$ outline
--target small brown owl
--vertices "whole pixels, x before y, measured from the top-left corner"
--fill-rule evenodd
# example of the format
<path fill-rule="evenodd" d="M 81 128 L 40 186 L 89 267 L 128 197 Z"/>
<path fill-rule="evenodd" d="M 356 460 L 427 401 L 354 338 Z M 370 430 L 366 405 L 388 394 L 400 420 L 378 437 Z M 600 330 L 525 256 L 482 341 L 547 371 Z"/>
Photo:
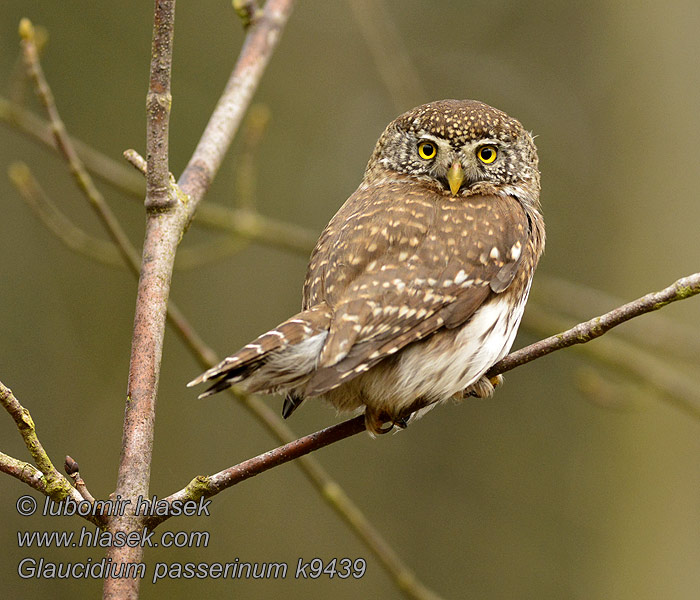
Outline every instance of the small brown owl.
<path fill-rule="evenodd" d="M 470 395 L 482 397 L 492 395 L 494 383 L 483 375 L 510 350 L 521 319 L 536 265 L 544 248 L 545 234 L 539 201 L 540 182 L 537 153 L 532 137 L 517 120 L 494 108 L 473 100 L 443 100 L 416 107 L 390 123 L 376 144 L 361 183 L 326 227 L 312 253 L 303 290 L 303 310 L 196 378 L 189 385 L 216 380 L 201 398 L 239 383 L 249 392 L 285 393 L 283 416 L 287 417 L 307 398 L 320 396 L 342 411 L 364 408 L 367 429 L 374 435 L 387 432 L 395 425 L 402 427 L 437 403 Z"/>

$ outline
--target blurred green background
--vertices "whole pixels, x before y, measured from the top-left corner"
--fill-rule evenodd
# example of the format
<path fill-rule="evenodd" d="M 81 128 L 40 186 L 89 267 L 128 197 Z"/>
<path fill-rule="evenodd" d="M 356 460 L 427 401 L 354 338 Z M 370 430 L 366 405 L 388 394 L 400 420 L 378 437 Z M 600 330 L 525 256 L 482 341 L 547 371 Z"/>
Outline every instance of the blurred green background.
<path fill-rule="evenodd" d="M 376 138 L 392 118 L 415 105 L 441 98 L 476 98 L 509 112 L 537 135 L 549 242 L 532 291 L 535 302 L 570 312 L 569 325 L 614 307 L 616 300 L 593 301 L 550 287 L 558 277 L 628 301 L 698 270 L 700 249 L 697 134 L 700 129 L 700 5 L 694 0 L 658 2 L 466 2 L 458 0 L 364 2 L 309 0 L 299 2 L 254 99 L 271 110 L 271 122 L 256 154 L 255 206 L 262 214 L 318 232 L 357 185 Z M 565 350 L 512 372 L 494 399 L 441 407 L 402 433 L 374 440 L 363 434 L 319 451 L 316 455 L 421 579 L 444 598 L 697 600 L 700 590 L 700 422 L 668 394 L 576 350 Z M 70 453 L 94 495 L 106 498 L 116 483 L 136 283 L 126 269 L 108 268 L 70 250 L 39 223 L 3 174 L 0 178 L 0 378 L 31 412 L 43 443 L 57 465 Z M 231 596 L 241 598 L 403 598 L 377 561 L 311 487 L 297 466 L 289 463 L 227 491 L 212 501 L 212 517 L 171 519 L 166 529 L 211 531 L 209 547 L 145 551 L 150 574 L 155 562 L 283 561 L 295 566 L 298 558 L 365 557 L 368 569 L 362 580 L 271 581 L 211 580 L 143 582 L 142 597 Z M 17 24 L 24 15 L 50 32 L 42 62 L 69 132 L 119 162 L 126 147 L 144 152 L 152 2 L 5 1 L 0 8 L 0 95 L 10 95 L 18 54 Z M 204 338 L 223 356 L 298 310 L 307 257 L 253 243 L 217 262 L 175 273 L 172 294 Z M 171 330 L 167 331 L 159 396 L 151 493 L 166 497 L 199 474 L 212 473 L 277 445 L 248 413 L 224 395 L 201 402 L 183 385 L 200 370 Z M 177 177 L 184 167 L 232 68 L 244 36 L 229 1 L 177 4 L 170 167 Z M 17 516 L 14 503 L 21 494 L 39 495 L 9 476 L 0 477 L 2 589 L 10 597 L 98 597 L 101 581 L 20 580 L 15 567 L 24 555 L 64 562 L 103 558 L 99 549 L 18 549 L 16 530 L 81 530 L 82 519 Z M 688 348 L 700 330 L 700 299 L 690 299 L 624 327 L 651 358 L 697 382 L 697 351 Z M 74 222 L 95 236 L 105 237 L 60 158 L 3 122 L 0 126 L 0 168 L 18 160 L 28 163 L 49 195 Z M 145 215 L 139 203 L 105 184 L 99 187 L 139 248 Z M 235 207 L 236 166 L 242 143 L 237 139 L 206 200 Z M 335 422 L 332 409 L 310 402 L 288 423 L 301 435 Z M 8 415 L 0 422 L 1 451 L 26 460 L 29 456 Z M 195 226 L 182 246 L 205 244 L 222 235 Z M 534 322 L 518 336 L 517 348 L 557 329 L 539 330 Z M 645 345 L 664 337 L 689 360 Z M 44 116 L 29 87 L 26 106 Z"/>

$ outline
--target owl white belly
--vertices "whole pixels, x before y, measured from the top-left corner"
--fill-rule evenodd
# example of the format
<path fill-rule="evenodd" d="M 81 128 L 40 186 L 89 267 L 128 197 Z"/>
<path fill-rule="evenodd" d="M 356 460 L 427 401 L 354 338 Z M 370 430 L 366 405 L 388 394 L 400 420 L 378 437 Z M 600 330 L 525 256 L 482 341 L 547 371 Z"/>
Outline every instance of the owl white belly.
<path fill-rule="evenodd" d="M 328 394 L 328 399 L 339 408 L 348 409 L 357 408 L 364 404 L 374 411 L 385 411 L 395 415 L 405 410 L 418 408 L 450 399 L 480 379 L 491 366 L 507 354 L 514 341 L 527 298 L 527 291 L 514 308 L 504 294 L 482 306 L 461 329 L 450 330 L 444 329 L 429 338 L 406 347 L 395 360 L 384 361 L 367 372 Z"/>

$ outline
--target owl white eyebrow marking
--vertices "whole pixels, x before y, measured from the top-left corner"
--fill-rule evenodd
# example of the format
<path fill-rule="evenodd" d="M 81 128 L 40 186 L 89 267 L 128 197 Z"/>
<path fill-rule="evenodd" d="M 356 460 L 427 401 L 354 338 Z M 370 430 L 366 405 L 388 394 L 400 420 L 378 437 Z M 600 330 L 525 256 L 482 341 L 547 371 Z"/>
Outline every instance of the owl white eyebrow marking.
<path fill-rule="evenodd" d="M 446 141 L 442 138 L 440 138 L 426 132 L 425 133 L 421 132 L 420 131 L 418 137 L 419 141 L 426 140 L 428 140 L 433 141 L 439 145 L 440 143 L 444 143 Z"/>

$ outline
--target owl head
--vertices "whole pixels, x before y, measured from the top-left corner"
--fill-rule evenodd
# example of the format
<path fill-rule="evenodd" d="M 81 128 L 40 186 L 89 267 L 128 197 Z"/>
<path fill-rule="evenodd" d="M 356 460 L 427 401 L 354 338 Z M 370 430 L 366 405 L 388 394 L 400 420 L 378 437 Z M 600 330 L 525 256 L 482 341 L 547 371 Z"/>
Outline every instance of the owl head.
<path fill-rule="evenodd" d="M 442 193 L 454 196 L 467 196 L 487 190 L 532 198 L 536 202 L 539 191 L 539 177 L 537 153 L 532 137 L 517 120 L 497 109 L 475 100 L 442 100 L 423 105 L 406 112 L 390 123 L 378 141 L 365 173 L 365 180 L 369 181 L 399 173 L 437 189 Z"/>

